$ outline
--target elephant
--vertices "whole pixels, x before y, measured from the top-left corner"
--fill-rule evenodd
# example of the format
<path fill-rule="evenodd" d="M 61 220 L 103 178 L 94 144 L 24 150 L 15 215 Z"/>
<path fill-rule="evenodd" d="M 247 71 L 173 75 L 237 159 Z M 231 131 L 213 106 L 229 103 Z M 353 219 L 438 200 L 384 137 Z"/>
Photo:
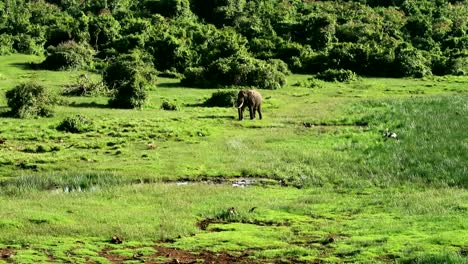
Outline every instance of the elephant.
<path fill-rule="evenodd" d="M 242 90 L 238 92 L 237 106 L 238 110 L 239 120 L 243 120 L 243 113 L 245 109 L 245 107 L 249 107 L 250 119 L 254 119 L 256 111 L 258 111 L 259 117 L 259 119 L 262 119 L 261 106 L 262 102 L 262 98 L 261 94 L 257 91 L 253 90 Z"/>

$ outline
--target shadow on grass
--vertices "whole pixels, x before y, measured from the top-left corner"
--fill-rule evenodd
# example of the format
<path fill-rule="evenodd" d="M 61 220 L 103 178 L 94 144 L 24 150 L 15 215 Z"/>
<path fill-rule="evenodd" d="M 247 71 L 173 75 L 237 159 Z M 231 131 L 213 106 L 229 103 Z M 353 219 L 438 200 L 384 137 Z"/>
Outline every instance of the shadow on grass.
<path fill-rule="evenodd" d="M 182 105 L 185 107 L 208 107 L 203 103 L 187 103 Z"/>
<path fill-rule="evenodd" d="M 108 108 L 112 108 L 106 104 L 104 104 L 93 102 L 85 102 L 79 103 L 73 102 L 68 106 L 72 107 L 83 108 L 102 108 L 100 109 Z"/>
<path fill-rule="evenodd" d="M 185 87 L 179 82 L 163 82 L 165 83 L 161 83 L 157 84 L 158 87 L 165 88 L 188 88 L 190 87 Z"/>
<path fill-rule="evenodd" d="M 232 115 L 233 116 L 221 115 L 207 115 L 205 116 L 199 116 L 196 118 L 201 119 L 223 119 L 232 120 L 236 119 L 236 117 Z"/>
<path fill-rule="evenodd" d="M 26 63 L 10 63 L 11 66 L 18 68 L 22 70 L 41 70 L 41 68 L 40 63 L 24 62 Z"/>
<path fill-rule="evenodd" d="M 14 117 L 9 108 L 10 107 L 5 106 L 1 106 L 0 109 L 0 117 L 3 118 L 14 118 Z"/>

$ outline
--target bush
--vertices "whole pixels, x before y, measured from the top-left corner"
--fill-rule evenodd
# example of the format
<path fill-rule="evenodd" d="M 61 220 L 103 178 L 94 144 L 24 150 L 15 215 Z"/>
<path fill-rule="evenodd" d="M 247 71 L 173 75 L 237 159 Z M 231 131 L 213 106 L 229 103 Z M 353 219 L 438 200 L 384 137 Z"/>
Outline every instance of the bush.
<path fill-rule="evenodd" d="M 422 51 L 409 47 L 402 47 L 404 48 L 399 47 L 395 52 L 395 68 L 400 70 L 399 75 L 402 77 L 412 77 L 421 78 L 432 74 L 430 66 L 430 56 L 426 56 Z"/>
<path fill-rule="evenodd" d="M 315 76 L 316 78 L 321 80 L 330 82 L 334 81 L 343 82 L 355 80 L 358 78 L 357 74 L 350 70 L 338 69 L 340 70 L 333 69 L 329 69 L 319 73 Z"/>
<path fill-rule="evenodd" d="M 20 34 L 15 36 L 15 42 L 13 46 L 16 51 L 20 53 L 28 54 L 41 55 L 44 53 L 44 47 L 43 47 L 45 40 L 40 38 L 41 37 L 35 38 L 30 35 L 26 34 Z"/>
<path fill-rule="evenodd" d="M 60 131 L 63 131 L 73 133 L 83 133 L 92 130 L 92 128 L 93 122 L 88 118 L 82 115 L 79 115 L 79 114 L 74 116 L 65 118 L 57 127 L 56 129 Z"/>
<path fill-rule="evenodd" d="M 60 44 L 55 47 L 52 46 L 47 49 L 48 56 L 41 64 L 42 68 L 53 70 L 80 69 L 89 69 L 92 64 L 95 53 L 94 49 L 90 45 L 86 43 L 77 43 L 73 41 L 69 41 Z"/>
<path fill-rule="evenodd" d="M 293 85 L 293 86 L 311 88 L 323 88 L 324 84 L 325 83 L 321 80 L 320 80 L 313 78 L 308 78 L 307 80 L 303 81 L 299 81 L 294 84 Z"/>
<path fill-rule="evenodd" d="M 11 109 L 11 113 L 13 117 L 23 118 L 35 116 L 50 116 L 53 114 L 52 107 L 57 101 L 54 95 L 50 92 L 44 87 L 38 84 L 34 83 L 29 83 L 25 84 L 21 84 L 6 92 L 7 104 Z"/>
<path fill-rule="evenodd" d="M 205 75 L 206 69 L 202 67 L 187 67 L 184 72 L 184 76 L 181 80 L 181 84 L 185 86 L 192 87 L 205 87 L 209 86 L 209 82 L 205 79 Z"/>
<path fill-rule="evenodd" d="M 7 55 L 15 52 L 13 47 L 14 43 L 14 39 L 11 35 L 5 34 L 1 34 L 0 37 L 0 55 Z"/>
<path fill-rule="evenodd" d="M 459 56 L 461 57 L 453 58 L 449 61 L 449 65 L 448 70 L 449 74 L 455 75 L 462 76 L 468 75 L 468 56 Z"/>
<path fill-rule="evenodd" d="M 125 54 L 118 57 L 103 71 L 103 80 L 105 84 L 112 92 L 112 97 L 109 101 L 110 106 L 121 108 L 141 108 L 145 103 L 148 95 L 147 92 L 148 87 L 154 83 L 156 79 L 156 73 L 151 63 L 144 54 L 136 50 L 133 54 Z"/>
<path fill-rule="evenodd" d="M 204 106 L 213 107 L 231 107 L 235 106 L 237 98 L 238 92 L 237 90 L 221 90 L 223 91 L 218 91 L 213 93 L 210 98 L 207 99 L 203 104 Z"/>
<path fill-rule="evenodd" d="M 109 94 L 107 87 L 100 81 L 95 82 L 89 79 L 89 78 L 86 74 L 82 74 L 77 77 L 76 84 L 70 85 L 66 85 L 63 92 L 63 95 L 76 96 L 86 96 L 105 95 Z"/>
<path fill-rule="evenodd" d="M 177 104 L 169 102 L 170 101 L 163 101 L 163 103 L 161 105 L 161 109 L 171 111 L 177 111 L 179 110 L 179 106 Z"/>
<path fill-rule="evenodd" d="M 145 78 L 136 69 L 127 77 L 127 80 L 123 80 L 118 86 L 114 88 L 112 97 L 109 101 L 109 105 L 112 107 L 121 108 L 125 108 L 129 109 L 134 108 L 142 108 L 146 102 L 148 95 L 146 87 L 148 84 Z"/>
<path fill-rule="evenodd" d="M 182 77 L 182 75 L 181 74 L 176 72 L 175 69 L 173 70 L 166 70 L 162 72 L 158 73 L 158 75 L 156 76 L 165 78 L 178 79 Z"/>
<path fill-rule="evenodd" d="M 289 69 L 287 64 L 283 61 L 279 59 L 270 59 L 266 61 L 268 62 L 267 63 L 271 65 L 278 71 L 286 75 L 292 74 L 291 73 Z"/>
<path fill-rule="evenodd" d="M 286 76 L 282 71 L 288 72 L 287 67 L 282 61 L 276 60 L 271 61 L 271 64 L 264 61 L 240 54 L 226 58 L 221 58 L 214 61 L 206 68 L 201 67 L 187 68 L 181 83 L 188 86 L 195 87 L 220 87 L 239 86 L 256 87 L 264 89 L 277 89 L 283 87 L 286 83 Z"/>

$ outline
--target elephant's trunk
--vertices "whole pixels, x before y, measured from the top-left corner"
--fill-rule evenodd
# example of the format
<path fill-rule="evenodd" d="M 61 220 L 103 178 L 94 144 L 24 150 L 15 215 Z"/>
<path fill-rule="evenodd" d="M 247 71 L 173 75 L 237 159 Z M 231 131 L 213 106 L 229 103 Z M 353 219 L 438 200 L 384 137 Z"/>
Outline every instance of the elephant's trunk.
<path fill-rule="evenodd" d="M 244 102 L 243 102 L 238 106 L 239 110 L 243 105 Z"/>

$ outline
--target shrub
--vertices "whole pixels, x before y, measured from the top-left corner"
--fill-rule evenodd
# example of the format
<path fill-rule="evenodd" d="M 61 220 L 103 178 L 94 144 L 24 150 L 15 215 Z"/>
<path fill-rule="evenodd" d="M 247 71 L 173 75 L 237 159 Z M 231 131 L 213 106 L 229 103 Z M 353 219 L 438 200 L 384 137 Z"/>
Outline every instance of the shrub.
<path fill-rule="evenodd" d="M 73 133 L 83 133 L 92 130 L 92 126 L 93 124 L 92 120 L 86 117 L 86 116 L 81 115 L 76 115 L 71 117 L 67 117 L 58 125 L 56 129 L 60 131 L 63 131 Z"/>
<path fill-rule="evenodd" d="M 179 106 L 175 103 L 171 102 L 165 100 L 161 105 L 161 109 L 171 111 L 177 111 L 179 110 Z"/>
<path fill-rule="evenodd" d="M 286 75 L 288 75 L 291 73 L 289 69 L 287 64 L 283 61 L 279 59 L 270 59 L 266 61 L 268 62 L 267 63 L 271 65 L 278 71 Z"/>
<path fill-rule="evenodd" d="M 449 73 L 449 74 L 461 76 L 466 75 L 468 75 L 468 56 L 459 56 L 461 57 L 454 58 L 450 60 L 448 69 Z"/>
<path fill-rule="evenodd" d="M 311 88 L 323 88 L 324 83 L 322 82 L 324 81 L 313 78 L 308 78 L 307 80 L 301 81 L 296 82 L 293 86 Z"/>
<path fill-rule="evenodd" d="M 399 47 L 395 52 L 395 64 L 396 64 L 395 68 L 400 70 L 399 75 L 403 77 L 412 77 L 421 78 L 432 74 L 430 66 L 430 56 L 426 56 L 422 51 L 409 47 Z"/>
<path fill-rule="evenodd" d="M 1 34 L 0 37 L 0 55 L 7 55 L 15 52 L 13 47 L 14 43 L 14 39 L 11 35 L 5 34 Z"/>
<path fill-rule="evenodd" d="M 211 63 L 207 68 L 199 67 L 186 69 L 181 84 L 194 87 L 208 87 L 251 86 L 266 89 L 278 89 L 285 85 L 286 81 L 286 75 L 281 71 L 287 71 L 287 66 L 279 60 L 273 60 L 270 64 L 262 60 L 256 59 L 249 56 L 239 54 L 226 58 L 220 58 Z"/>
<path fill-rule="evenodd" d="M 16 51 L 20 53 L 28 54 L 41 55 L 44 53 L 44 47 L 43 47 L 45 40 L 40 38 L 41 37 L 35 38 L 27 34 L 22 34 L 15 36 L 15 42 L 13 46 Z"/>
<path fill-rule="evenodd" d="M 34 83 L 27 83 L 25 84 L 21 84 L 6 92 L 7 104 L 11 108 L 11 112 L 12 116 L 20 118 L 24 118 L 34 116 L 50 116 L 53 114 L 52 107 L 57 101 L 54 95 L 50 92 L 44 87 L 38 84 Z"/>
<path fill-rule="evenodd" d="M 218 91 L 213 93 L 210 98 L 209 98 L 202 104 L 209 107 L 232 107 L 235 105 L 238 93 L 238 91 L 236 90 L 221 90 L 223 91 Z"/>
<path fill-rule="evenodd" d="M 316 78 L 321 80 L 330 82 L 333 81 L 343 82 L 355 80 L 357 79 L 357 74 L 350 70 L 338 69 L 340 70 L 334 69 L 329 69 L 319 73 L 315 76 Z"/>
<path fill-rule="evenodd" d="M 283 73 L 277 70 L 275 65 L 271 65 L 264 63 L 260 63 L 250 74 L 249 79 L 247 82 L 248 85 L 266 89 L 274 90 L 279 89 L 286 84 L 286 75 Z"/>
<path fill-rule="evenodd" d="M 47 69 L 54 70 L 77 69 L 89 69 L 92 64 L 95 53 L 94 49 L 90 45 L 86 43 L 77 43 L 73 41 L 69 41 L 60 44 L 55 47 L 52 46 L 47 49 L 48 54 L 46 58 L 41 64 L 42 67 Z"/>
<path fill-rule="evenodd" d="M 181 78 L 182 76 L 181 74 L 176 72 L 175 69 L 173 70 L 166 70 L 162 72 L 158 73 L 158 75 L 156 76 L 160 77 L 176 79 Z"/>
<path fill-rule="evenodd" d="M 112 98 L 109 100 L 109 104 L 111 107 L 132 109 L 130 108 L 141 108 L 146 102 L 148 95 L 146 87 L 148 83 L 138 70 L 134 70 L 127 79 L 118 84 L 114 89 Z"/>
<path fill-rule="evenodd" d="M 63 92 L 63 95 L 76 96 L 88 96 L 103 95 L 107 95 L 109 92 L 106 86 L 100 81 L 95 82 L 89 79 L 88 75 L 82 74 L 77 77 L 76 83 L 71 85 L 66 85 Z"/>
<path fill-rule="evenodd" d="M 184 72 L 184 76 L 181 80 L 181 84 L 185 86 L 192 87 L 205 87 L 209 86 L 209 82 L 205 79 L 205 75 L 206 69 L 202 67 L 187 67 Z"/>
<path fill-rule="evenodd" d="M 150 85 L 156 81 L 156 73 L 151 63 L 144 54 L 138 51 L 135 51 L 131 54 L 125 54 L 118 57 L 103 71 L 103 80 L 106 85 L 112 92 L 112 97 L 109 101 L 110 106 L 121 108 L 141 108 L 145 103 L 148 95 L 147 90 Z"/>

